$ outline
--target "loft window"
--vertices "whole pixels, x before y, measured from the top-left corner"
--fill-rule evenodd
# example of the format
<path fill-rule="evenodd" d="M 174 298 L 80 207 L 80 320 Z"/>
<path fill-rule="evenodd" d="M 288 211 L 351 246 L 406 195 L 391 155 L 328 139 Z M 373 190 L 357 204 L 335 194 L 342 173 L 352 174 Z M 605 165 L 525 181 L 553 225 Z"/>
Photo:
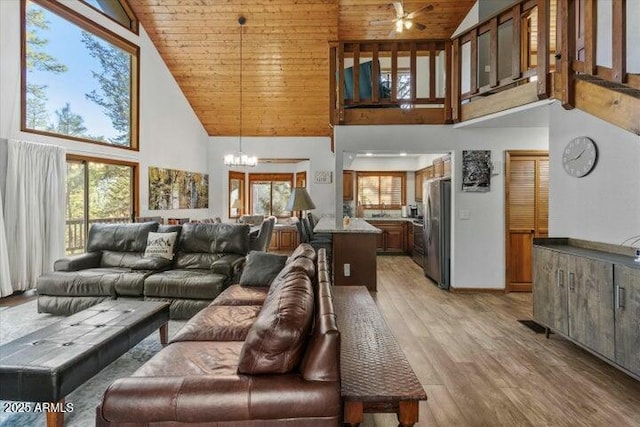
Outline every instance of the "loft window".
<path fill-rule="evenodd" d="M 357 185 L 358 191 L 357 198 L 358 206 L 368 209 L 400 209 L 405 203 L 405 189 L 406 175 L 402 172 L 359 172 L 357 175 Z"/>
<path fill-rule="evenodd" d="M 278 217 L 287 217 L 291 215 L 291 212 L 286 211 L 285 208 L 291 194 L 293 179 L 293 174 L 249 174 L 250 192 L 250 209 L 253 214 L 272 215 Z"/>
<path fill-rule="evenodd" d="M 119 24 L 132 31 L 138 34 L 138 22 L 132 10 L 126 0 L 80 0 Z"/>
<path fill-rule="evenodd" d="M 23 81 L 22 106 L 22 129 L 25 131 L 138 150 L 138 80 L 139 48 L 127 41 L 90 21 L 62 4 L 48 0 L 24 0 L 22 77 Z"/>

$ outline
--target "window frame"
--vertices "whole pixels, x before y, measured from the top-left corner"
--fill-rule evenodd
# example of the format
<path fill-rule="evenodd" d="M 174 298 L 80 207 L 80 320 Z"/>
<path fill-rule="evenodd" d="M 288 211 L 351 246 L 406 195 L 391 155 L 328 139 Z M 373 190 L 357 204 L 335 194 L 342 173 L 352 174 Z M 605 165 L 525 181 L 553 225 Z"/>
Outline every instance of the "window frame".
<path fill-rule="evenodd" d="M 246 207 L 246 187 L 245 183 L 246 179 L 246 174 L 243 172 L 229 171 L 228 176 L 228 195 L 227 199 L 228 203 L 228 215 L 230 219 L 238 218 L 243 215 Z M 242 202 L 242 207 L 239 212 L 237 216 L 232 215 L 231 210 L 232 210 L 231 193 L 231 180 L 236 180 L 240 181 L 240 199 Z"/>
<path fill-rule="evenodd" d="M 84 4 L 93 10 L 99 13 L 109 19 L 115 23 L 132 32 L 137 35 L 139 35 L 139 23 L 138 19 L 133 10 L 127 1 L 128 0 L 117 0 L 121 5 L 127 15 L 131 21 L 131 27 L 128 27 L 118 21 L 114 18 L 103 11 L 97 8 L 85 0 L 79 0 Z"/>
<path fill-rule="evenodd" d="M 140 50 L 139 46 L 129 41 L 63 4 L 52 0 L 28 0 L 34 3 L 65 20 L 129 53 L 131 57 L 130 96 L 130 131 L 131 137 L 130 146 L 122 146 L 75 136 L 65 135 L 47 131 L 27 128 L 26 124 L 27 100 L 26 33 L 26 14 L 27 0 L 21 0 L 21 82 L 21 111 L 20 126 L 22 132 L 43 135 L 58 138 L 83 142 L 109 147 L 133 151 L 140 151 L 139 134 L 139 109 L 140 87 Z"/>
<path fill-rule="evenodd" d="M 133 210 L 131 220 L 139 216 L 140 209 L 139 208 L 139 163 L 135 162 L 105 158 L 72 154 L 66 154 L 65 164 L 71 162 L 82 163 L 86 165 L 86 163 L 98 163 L 132 167 L 132 206 Z M 85 198 L 83 215 L 86 220 L 84 229 L 85 237 L 85 249 L 86 247 L 86 239 L 88 238 L 89 224 L 89 214 L 88 191 L 85 191 L 84 198 Z M 85 177 L 85 190 L 88 190 L 88 174 Z M 65 219 L 65 229 L 66 227 L 66 217 Z"/>
<path fill-rule="evenodd" d="M 294 173 L 248 173 L 249 183 L 248 189 L 249 193 L 248 199 L 249 205 L 249 212 L 253 215 L 253 194 L 252 187 L 255 182 L 270 182 L 273 190 L 273 182 L 289 182 L 292 192 L 294 188 Z M 288 212 L 290 214 L 277 216 L 277 218 L 288 218 L 292 216 L 292 212 Z M 271 191 L 271 206 L 273 197 Z"/>
<path fill-rule="evenodd" d="M 370 171 L 366 172 L 356 172 L 356 205 L 365 209 L 383 209 L 383 204 L 369 204 L 365 205 L 360 202 L 360 196 L 359 187 L 360 179 L 366 177 L 384 177 L 401 178 L 401 201 L 399 205 L 390 205 L 384 204 L 384 210 L 396 210 L 401 209 L 402 206 L 406 205 L 406 172 L 400 171 Z M 378 185 L 378 200 L 380 200 L 380 188 Z"/>

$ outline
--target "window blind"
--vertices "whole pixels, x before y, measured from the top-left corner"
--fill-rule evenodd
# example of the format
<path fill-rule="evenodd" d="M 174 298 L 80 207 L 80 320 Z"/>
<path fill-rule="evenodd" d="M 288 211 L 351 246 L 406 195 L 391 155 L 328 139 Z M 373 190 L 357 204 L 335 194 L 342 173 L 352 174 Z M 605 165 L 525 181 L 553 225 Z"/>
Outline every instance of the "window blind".
<path fill-rule="evenodd" d="M 375 174 L 369 173 L 358 174 L 358 203 L 361 205 L 380 208 L 381 207 L 397 208 L 404 204 L 404 195 L 405 191 L 404 186 L 404 173 L 394 172 L 392 173 L 385 173 Z"/>

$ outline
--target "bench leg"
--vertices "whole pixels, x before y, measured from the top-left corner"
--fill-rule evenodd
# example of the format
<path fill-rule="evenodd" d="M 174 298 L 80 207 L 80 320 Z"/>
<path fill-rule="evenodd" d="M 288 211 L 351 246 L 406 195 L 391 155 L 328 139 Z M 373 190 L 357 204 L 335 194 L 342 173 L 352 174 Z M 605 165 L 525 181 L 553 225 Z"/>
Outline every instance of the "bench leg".
<path fill-rule="evenodd" d="M 399 404 L 398 415 L 399 427 L 411 427 L 418 421 L 419 415 L 419 401 L 400 401 Z"/>
<path fill-rule="evenodd" d="M 363 402 L 355 401 L 344 401 L 344 424 L 350 427 L 357 427 L 363 420 Z"/>
<path fill-rule="evenodd" d="M 159 331 L 160 337 L 160 341 L 163 346 L 167 345 L 168 341 L 168 323 L 164 323 L 160 328 Z"/>
<path fill-rule="evenodd" d="M 64 427 L 64 412 L 57 412 L 47 411 L 46 416 L 46 427 Z M 59 402 L 52 404 L 63 411 L 64 405 L 64 399 L 61 399 Z"/>

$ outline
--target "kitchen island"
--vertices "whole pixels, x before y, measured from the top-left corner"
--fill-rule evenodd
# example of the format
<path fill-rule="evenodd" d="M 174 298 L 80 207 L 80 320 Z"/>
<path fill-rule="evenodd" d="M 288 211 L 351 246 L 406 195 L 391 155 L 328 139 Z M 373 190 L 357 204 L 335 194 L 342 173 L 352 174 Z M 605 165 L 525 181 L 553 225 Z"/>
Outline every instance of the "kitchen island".
<path fill-rule="evenodd" d="M 352 218 L 348 227 L 342 227 L 342 219 L 338 225 L 334 217 L 322 217 L 314 229 L 314 233 L 332 233 L 332 270 L 334 274 L 334 284 L 338 286 L 365 286 L 371 291 L 377 291 L 376 266 L 376 238 L 382 231 L 361 218 Z"/>

